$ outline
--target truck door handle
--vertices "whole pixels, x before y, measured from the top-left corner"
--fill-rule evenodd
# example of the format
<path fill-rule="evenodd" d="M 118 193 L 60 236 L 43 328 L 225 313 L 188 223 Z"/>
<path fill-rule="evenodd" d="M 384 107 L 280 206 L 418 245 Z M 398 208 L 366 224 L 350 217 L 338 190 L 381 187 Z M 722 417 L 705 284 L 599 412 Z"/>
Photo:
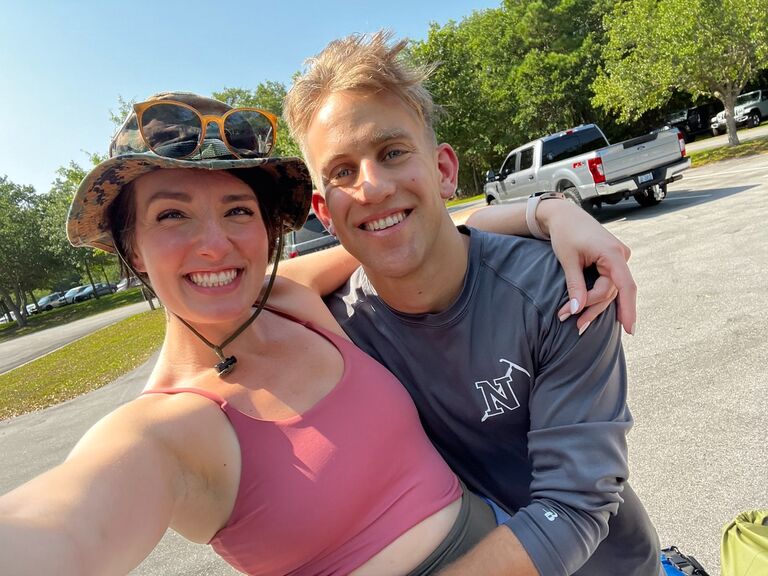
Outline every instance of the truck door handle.
<path fill-rule="evenodd" d="M 511 180 L 511 184 L 515 184 L 516 181 L 513 179 Z"/>
<path fill-rule="evenodd" d="M 532 175 L 527 178 L 530 180 L 534 180 L 534 176 Z"/>
<path fill-rule="evenodd" d="M 640 150 L 645 149 L 645 146 L 643 145 L 639 145 L 637 149 L 638 150 Z"/>

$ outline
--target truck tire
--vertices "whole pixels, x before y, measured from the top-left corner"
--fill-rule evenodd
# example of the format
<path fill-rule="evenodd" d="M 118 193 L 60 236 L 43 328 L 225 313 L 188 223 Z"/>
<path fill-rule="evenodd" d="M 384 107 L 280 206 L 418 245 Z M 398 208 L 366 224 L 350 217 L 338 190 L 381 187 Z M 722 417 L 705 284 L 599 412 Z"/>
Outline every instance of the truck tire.
<path fill-rule="evenodd" d="M 563 193 L 566 199 L 570 201 L 581 208 L 587 210 L 589 206 L 582 199 L 576 187 L 571 186 L 562 190 Z"/>
<path fill-rule="evenodd" d="M 749 113 L 747 124 L 748 128 L 754 128 L 760 125 L 762 119 L 759 110 L 754 110 Z"/>
<path fill-rule="evenodd" d="M 656 185 L 651 188 L 640 191 L 633 195 L 634 198 L 640 206 L 645 207 L 653 206 L 658 204 L 666 197 L 667 191 L 666 183 L 661 185 Z"/>
<path fill-rule="evenodd" d="M 486 199 L 487 205 L 495 205 L 499 204 L 499 202 L 497 198 L 493 196 L 488 196 Z"/>

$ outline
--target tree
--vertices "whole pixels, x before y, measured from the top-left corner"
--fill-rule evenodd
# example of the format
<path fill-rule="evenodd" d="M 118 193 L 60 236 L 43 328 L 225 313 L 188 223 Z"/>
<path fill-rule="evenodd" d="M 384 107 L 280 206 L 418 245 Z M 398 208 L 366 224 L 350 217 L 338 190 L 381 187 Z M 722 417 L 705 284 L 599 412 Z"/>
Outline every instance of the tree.
<path fill-rule="evenodd" d="M 706 95 L 720 99 L 725 107 L 730 145 L 739 144 L 734 117 L 734 102 L 748 81 L 768 66 L 768 0 L 632 0 L 618 3 L 605 20 L 608 41 L 603 51 L 604 65 L 593 84 L 595 105 L 620 114 L 619 120 L 626 122 L 636 119 L 644 112 L 662 106 L 676 90 L 686 91 L 694 98 Z"/>
<path fill-rule="evenodd" d="M 212 96 L 216 99 L 224 102 L 233 107 L 243 106 L 259 108 L 272 113 L 278 117 L 278 126 L 276 143 L 272 154 L 276 156 L 301 156 L 300 148 L 290 135 L 287 126 L 282 117 L 283 107 L 283 101 L 287 92 L 285 85 L 279 82 L 269 81 L 263 83 L 259 83 L 254 90 L 250 90 L 242 88 L 225 88 L 220 92 L 214 92 Z"/>
<path fill-rule="evenodd" d="M 31 186 L 16 185 L 4 176 L 0 178 L 0 271 L 0 298 L 13 314 L 20 327 L 26 325 L 26 311 L 27 295 L 44 282 L 52 260 L 46 249 L 39 233 L 42 221 L 39 199 Z"/>
<path fill-rule="evenodd" d="M 602 15 L 616 0 L 506 0 L 500 8 L 477 11 L 459 23 L 451 22 L 443 26 L 431 25 L 426 41 L 415 43 L 409 54 L 418 63 L 440 62 L 440 66 L 431 78 L 429 86 L 437 102 L 446 111 L 437 124 L 438 136 L 455 146 L 464 169 L 460 175 L 462 186 L 479 192 L 482 184 L 476 176 L 492 166 L 497 166 L 509 150 L 537 137 L 578 124 L 602 119 L 590 101 L 591 94 L 585 88 L 593 82 L 600 60 L 603 41 Z"/>

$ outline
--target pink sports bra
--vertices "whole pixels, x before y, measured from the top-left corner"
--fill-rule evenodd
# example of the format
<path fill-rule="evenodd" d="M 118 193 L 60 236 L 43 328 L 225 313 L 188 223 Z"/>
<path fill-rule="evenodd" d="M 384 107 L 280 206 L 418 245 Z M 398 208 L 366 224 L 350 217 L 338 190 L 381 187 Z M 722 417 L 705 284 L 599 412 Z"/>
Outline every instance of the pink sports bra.
<path fill-rule="evenodd" d="M 457 479 L 427 439 L 410 396 L 390 372 L 345 339 L 311 323 L 297 321 L 328 340 L 339 350 L 344 362 L 343 376 L 334 388 L 305 413 L 282 421 L 264 421 L 245 415 L 216 394 L 201 389 L 179 388 L 149 390 L 144 393 L 196 393 L 217 402 L 234 428 L 240 444 L 242 466 L 238 495 L 229 521 L 210 542 L 217 553 L 238 570 L 250 575 L 343 575 L 360 566 L 410 528 L 460 497 L 461 489 Z"/>

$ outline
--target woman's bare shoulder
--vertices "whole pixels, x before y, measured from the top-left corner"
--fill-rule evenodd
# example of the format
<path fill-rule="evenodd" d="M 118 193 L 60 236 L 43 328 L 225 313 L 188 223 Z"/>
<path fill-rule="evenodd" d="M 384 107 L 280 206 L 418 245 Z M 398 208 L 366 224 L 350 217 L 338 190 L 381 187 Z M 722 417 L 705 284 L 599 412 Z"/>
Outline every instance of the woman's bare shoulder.
<path fill-rule="evenodd" d="M 278 276 L 267 303 L 268 307 L 289 315 L 303 321 L 309 321 L 315 324 L 342 336 L 346 337 L 341 328 L 331 314 L 324 302 L 317 293 L 296 282 Z"/>

